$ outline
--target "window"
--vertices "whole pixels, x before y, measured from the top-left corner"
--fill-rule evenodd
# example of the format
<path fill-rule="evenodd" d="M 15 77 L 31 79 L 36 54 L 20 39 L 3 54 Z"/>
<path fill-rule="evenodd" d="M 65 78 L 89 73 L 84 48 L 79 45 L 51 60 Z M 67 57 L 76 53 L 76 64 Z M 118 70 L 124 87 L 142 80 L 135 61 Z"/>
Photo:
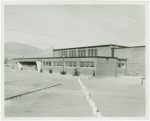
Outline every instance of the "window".
<path fill-rule="evenodd" d="M 72 67 L 72 62 L 69 62 L 69 66 Z"/>
<path fill-rule="evenodd" d="M 123 63 L 118 63 L 117 66 L 117 68 L 121 69 L 125 69 L 125 64 Z"/>
<path fill-rule="evenodd" d="M 53 66 L 56 66 L 56 61 L 54 61 L 53 64 Z"/>
<path fill-rule="evenodd" d="M 76 57 L 76 50 L 74 50 L 73 56 Z"/>
<path fill-rule="evenodd" d="M 61 51 L 61 57 L 65 56 L 66 58 L 67 56 L 67 51 Z"/>
<path fill-rule="evenodd" d="M 65 61 L 65 66 L 73 67 L 77 67 L 77 62 L 67 61 Z"/>
<path fill-rule="evenodd" d="M 97 56 L 97 49 L 95 49 L 95 54 L 93 55 Z"/>
<path fill-rule="evenodd" d="M 59 60 L 57 63 L 57 66 L 59 66 Z"/>
<path fill-rule="evenodd" d="M 44 67 L 46 65 L 44 61 L 43 64 Z"/>
<path fill-rule="evenodd" d="M 49 62 L 46 62 L 46 66 L 50 65 L 49 64 Z"/>
<path fill-rule="evenodd" d="M 49 66 L 51 66 L 51 62 L 49 62 Z"/>
<path fill-rule="evenodd" d="M 51 66 L 51 61 L 44 61 L 43 64 L 43 66 Z M 33 65 L 33 64 L 32 63 L 32 65 Z"/>
<path fill-rule="evenodd" d="M 90 67 L 94 67 L 94 62 L 90 62 Z"/>
<path fill-rule="evenodd" d="M 78 50 L 78 57 L 80 57 L 80 50 Z"/>
<path fill-rule="evenodd" d="M 85 57 L 86 55 L 86 50 L 78 50 L 78 57 Z"/>
<path fill-rule="evenodd" d="M 89 62 L 86 62 L 85 65 L 85 67 L 89 67 Z"/>
<path fill-rule="evenodd" d="M 90 56 L 90 50 L 88 50 L 88 56 Z"/>
<path fill-rule="evenodd" d="M 73 67 L 77 67 L 77 62 L 73 62 Z"/>
<path fill-rule="evenodd" d="M 65 66 L 69 66 L 69 62 L 67 60 L 65 63 Z"/>
<path fill-rule="evenodd" d="M 84 56 L 86 56 L 86 50 L 84 50 Z"/>
<path fill-rule="evenodd" d="M 91 52 L 91 56 L 94 56 L 94 50 L 92 48 Z"/>
<path fill-rule="evenodd" d="M 80 67 L 84 67 L 84 62 L 80 62 Z"/>
<path fill-rule="evenodd" d="M 69 57 L 76 57 L 76 50 L 72 50 L 70 51 L 69 52 Z"/>
<path fill-rule="evenodd" d="M 88 56 L 97 56 L 97 49 L 89 49 L 88 52 Z"/>
<path fill-rule="evenodd" d="M 62 61 L 59 62 L 61 67 L 62 65 L 63 67 L 63 62 Z"/>
<path fill-rule="evenodd" d="M 86 61 L 86 62 L 81 61 L 80 63 L 80 67 L 94 67 L 94 62 L 93 62 Z"/>

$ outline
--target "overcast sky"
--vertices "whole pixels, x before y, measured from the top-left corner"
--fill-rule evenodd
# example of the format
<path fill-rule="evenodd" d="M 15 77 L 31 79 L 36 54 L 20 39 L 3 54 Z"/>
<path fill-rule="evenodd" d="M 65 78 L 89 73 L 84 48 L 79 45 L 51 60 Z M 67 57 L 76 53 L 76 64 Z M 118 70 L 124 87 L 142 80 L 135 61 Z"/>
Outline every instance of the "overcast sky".
<path fill-rule="evenodd" d="M 107 44 L 115 44 L 131 46 L 141 45 L 145 45 L 145 11 L 144 6 L 136 5 L 117 5 L 83 5 L 76 6 L 74 5 L 47 5 L 39 6 L 35 5 L 31 6 L 27 5 L 22 5 L 10 6 L 6 5 L 4 10 L 5 18 L 5 27 L 4 31 L 5 33 L 4 42 L 16 42 L 23 43 L 42 49 L 46 49 L 50 47 L 59 48 L 72 47 Z"/>

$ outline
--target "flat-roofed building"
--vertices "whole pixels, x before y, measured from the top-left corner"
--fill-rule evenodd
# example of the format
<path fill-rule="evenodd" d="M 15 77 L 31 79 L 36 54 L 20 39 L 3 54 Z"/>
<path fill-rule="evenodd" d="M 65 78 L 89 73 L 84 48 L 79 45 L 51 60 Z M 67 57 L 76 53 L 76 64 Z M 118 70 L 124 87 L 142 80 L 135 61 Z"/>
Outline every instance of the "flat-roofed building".
<path fill-rule="evenodd" d="M 113 49 L 114 53 L 113 57 L 123 58 L 127 58 L 127 75 L 134 75 L 145 76 L 145 46 L 133 46 L 135 47 L 119 48 L 115 48 Z M 120 69 L 120 72 L 122 68 L 123 67 L 118 65 L 118 69 Z"/>
<path fill-rule="evenodd" d="M 113 44 L 109 44 L 107 45 L 103 45 L 91 46 L 81 47 L 71 48 L 55 49 L 53 51 L 53 57 L 64 57 L 62 56 L 69 57 L 90 57 L 103 56 L 110 57 L 112 56 L 112 52 L 111 48 L 124 48 L 128 46 L 115 45 Z"/>
<path fill-rule="evenodd" d="M 17 64 L 19 69 L 29 69 L 36 70 L 40 71 L 42 69 L 43 71 L 47 71 L 52 70 L 53 73 L 59 73 L 63 70 L 67 72 L 65 73 L 73 76 L 76 68 L 80 73 L 80 75 L 88 76 L 92 77 L 94 75 L 97 77 L 115 77 L 123 75 L 128 75 L 135 72 L 142 76 L 145 75 L 145 70 L 144 72 L 145 66 L 145 61 L 144 63 L 145 53 L 145 49 L 141 49 L 141 47 L 131 47 L 109 44 L 111 45 L 104 45 L 92 46 L 80 47 L 72 48 L 54 49 L 53 52 L 53 57 L 33 58 L 18 58 L 14 59 L 14 63 Z M 129 60 L 134 60 L 132 59 L 135 54 L 131 54 L 131 52 L 135 53 L 135 50 L 141 50 L 140 54 L 141 53 L 142 55 L 137 58 L 133 59 L 137 62 L 140 63 L 139 59 L 142 59 L 141 65 L 139 64 L 137 69 L 135 62 L 129 62 Z M 133 68 L 130 68 L 132 64 Z M 141 69 L 143 71 L 140 73 Z M 136 53 L 138 52 L 140 51 L 136 51 Z"/>

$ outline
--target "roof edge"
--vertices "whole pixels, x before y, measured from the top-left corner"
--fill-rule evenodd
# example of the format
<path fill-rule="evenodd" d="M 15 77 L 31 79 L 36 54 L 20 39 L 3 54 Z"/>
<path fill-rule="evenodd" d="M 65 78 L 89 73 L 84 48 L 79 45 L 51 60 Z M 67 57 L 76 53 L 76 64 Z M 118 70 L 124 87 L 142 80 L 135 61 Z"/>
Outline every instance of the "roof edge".
<path fill-rule="evenodd" d="M 79 47 L 67 48 L 53 49 L 53 51 L 61 50 L 74 49 L 86 48 L 99 47 L 113 46 L 118 46 L 124 48 L 128 47 L 129 46 L 125 46 L 114 44 L 108 44 L 104 45 L 100 45 L 90 46 Z"/>

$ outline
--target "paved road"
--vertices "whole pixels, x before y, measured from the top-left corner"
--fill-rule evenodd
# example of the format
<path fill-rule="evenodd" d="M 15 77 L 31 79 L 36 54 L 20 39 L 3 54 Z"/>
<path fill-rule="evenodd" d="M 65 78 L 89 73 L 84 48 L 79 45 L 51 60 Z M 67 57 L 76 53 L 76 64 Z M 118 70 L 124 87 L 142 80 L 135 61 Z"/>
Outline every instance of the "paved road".
<path fill-rule="evenodd" d="M 86 99 L 85 95 L 82 93 L 81 88 L 78 82 L 74 77 L 64 76 L 59 76 L 54 74 L 34 72 L 30 71 L 22 71 L 16 70 L 14 71 L 10 70 L 6 70 L 5 73 L 5 85 L 6 90 L 5 91 L 5 97 L 13 96 L 14 95 L 23 93 L 37 89 L 46 87 L 50 85 L 56 84 L 60 84 L 59 86 L 31 93 L 14 99 L 9 101 L 5 101 L 5 116 L 8 117 L 88 117 L 92 116 L 92 112 Z M 22 81 L 17 81 L 20 80 Z M 17 82 L 12 82 L 15 81 Z"/>

